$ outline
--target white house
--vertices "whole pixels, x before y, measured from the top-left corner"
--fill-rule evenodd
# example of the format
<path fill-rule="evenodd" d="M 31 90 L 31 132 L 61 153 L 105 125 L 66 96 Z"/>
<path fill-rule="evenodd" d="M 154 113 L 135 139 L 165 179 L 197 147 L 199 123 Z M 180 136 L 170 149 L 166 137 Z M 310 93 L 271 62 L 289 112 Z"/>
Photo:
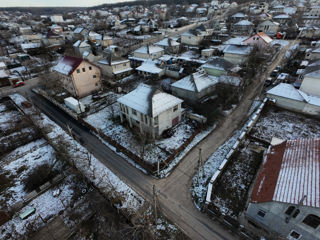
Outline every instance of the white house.
<path fill-rule="evenodd" d="M 109 58 L 102 60 L 98 61 L 97 64 L 100 67 L 102 75 L 103 75 L 117 79 L 127 76 L 131 73 L 132 69 L 130 65 L 130 61 L 126 59 L 116 58 L 115 58 L 111 56 Z"/>
<path fill-rule="evenodd" d="M 190 75 L 172 84 L 171 83 L 172 94 L 192 103 L 195 103 L 205 97 L 211 94 L 215 91 L 217 83 L 218 83 L 218 78 L 213 76 L 208 76 L 207 74 L 199 73 L 198 72 Z"/>
<path fill-rule="evenodd" d="M 266 20 L 258 24 L 257 28 L 257 32 L 263 32 L 267 34 L 267 35 L 274 36 L 279 30 L 279 23 L 270 20 Z"/>
<path fill-rule="evenodd" d="M 164 75 L 165 73 L 165 68 L 163 65 L 162 69 L 159 65 L 158 67 L 155 62 L 154 62 L 150 59 L 146 60 L 148 61 L 143 62 L 140 66 L 135 69 L 138 73 L 140 75 L 144 77 L 158 78 Z"/>
<path fill-rule="evenodd" d="M 262 50 L 266 48 L 267 47 L 269 47 L 272 40 L 268 35 L 263 32 L 258 32 L 258 33 L 254 35 L 243 41 L 243 44 L 247 45 L 254 46 L 258 47 L 259 50 Z"/>
<path fill-rule="evenodd" d="M 121 97 L 117 101 L 120 106 L 120 114 L 121 122 L 127 121 L 131 128 L 135 128 L 141 133 L 145 133 L 154 138 L 159 138 L 164 131 L 177 125 L 182 119 L 183 110 L 181 107 L 183 100 L 166 93 L 162 92 L 156 88 L 145 84 L 140 84 L 135 90 Z"/>
<path fill-rule="evenodd" d="M 320 173 L 320 139 L 309 139 L 287 140 L 276 139 L 271 144 L 257 178 L 252 191 L 246 213 L 247 218 L 268 231 L 279 233 L 286 239 L 301 239 L 312 240 L 319 239 L 320 233 L 320 183 L 319 179 Z"/>
<path fill-rule="evenodd" d="M 242 20 L 236 23 L 231 27 L 233 27 L 232 31 L 235 33 L 247 34 L 251 34 L 252 30 L 253 32 L 254 25 L 253 23 L 247 20 Z"/>

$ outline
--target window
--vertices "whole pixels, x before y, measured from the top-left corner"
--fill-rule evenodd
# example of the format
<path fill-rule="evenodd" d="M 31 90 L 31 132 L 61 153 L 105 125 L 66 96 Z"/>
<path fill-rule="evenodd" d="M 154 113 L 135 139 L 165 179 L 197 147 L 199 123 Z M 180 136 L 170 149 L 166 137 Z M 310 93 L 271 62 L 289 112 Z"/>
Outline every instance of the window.
<path fill-rule="evenodd" d="M 177 111 L 178 110 L 178 106 L 176 106 L 173 108 L 173 112 Z"/>
<path fill-rule="evenodd" d="M 124 63 L 123 66 L 126 67 L 126 63 Z"/>
<path fill-rule="evenodd" d="M 295 231 L 293 229 L 289 235 L 289 239 L 300 239 L 301 238 L 301 234 L 300 234 Z"/>
<path fill-rule="evenodd" d="M 261 210 L 259 210 L 257 214 L 259 217 L 264 218 L 266 213 L 265 211 Z"/>
<path fill-rule="evenodd" d="M 77 69 L 77 73 L 80 73 L 80 69 Z"/>
<path fill-rule="evenodd" d="M 92 68 L 93 67 L 89 66 L 89 70 L 92 70 Z"/>
<path fill-rule="evenodd" d="M 93 75 L 93 78 L 96 78 L 96 75 Z"/>
<path fill-rule="evenodd" d="M 286 211 L 285 214 L 287 215 L 291 215 L 292 211 L 293 212 L 295 208 L 294 206 L 289 206 Z"/>
<path fill-rule="evenodd" d="M 294 218 L 295 218 L 299 215 L 300 211 L 299 209 L 296 209 L 292 216 Z"/>
<path fill-rule="evenodd" d="M 82 71 L 85 72 L 85 68 L 82 68 Z"/>
<path fill-rule="evenodd" d="M 311 214 L 309 214 L 303 221 L 303 223 L 315 229 L 320 225 L 320 218 L 318 216 Z"/>
<path fill-rule="evenodd" d="M 154 125 L 158 125 L 158 117 L 157 115 L 154 119 Z"/>
<path fill-rule="evenodd" d="M 132 109 L 132 113 L 133 115 L 137 115 L 137 114 L 136 110 Z"/>
<path fill-rule="evenodd" d="M 139 124 L 140 124 L 140 122 L 136 120 L 136 123 Z"/>
<path fill-rule="evenodd" d="M 98 86 L 98 83 L 95 83 L 95 86 Z"/>

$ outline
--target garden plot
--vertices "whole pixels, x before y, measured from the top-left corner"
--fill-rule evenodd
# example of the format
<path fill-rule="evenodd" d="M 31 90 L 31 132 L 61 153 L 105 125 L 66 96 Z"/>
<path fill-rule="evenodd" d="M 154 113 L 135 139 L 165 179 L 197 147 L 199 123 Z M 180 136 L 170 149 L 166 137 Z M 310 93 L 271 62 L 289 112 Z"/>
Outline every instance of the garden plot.
<path fill-rule="evenodd" d="M 313 138 L 320 137 L 320 121 L 304 115 L 280 109 L 275 107 L 267 106 L 264 110 L 261 116 L 256 124 L 251 131 L 250 135 L 259 139 L 270 142 L 273 137 L 288 140 L 286 139 L 290 139 Z"/>
<path fill-rule="evenodd" d="M 231 158 L 227 167 L 223 173 L 219 177 L 213 185 L 211 197 L 211 202 L 208 207 L 214 209 L 222 214 L 237 218 L 241 212 L 245 209 L 246 203 L 248 196 L 248 192 L 251 185 L 262 160 L 263 155 L 263 151 L 258 151 L 255 149 L 259 149 L 259 145 L 253 142 L 246 140 L 241 145 L 239 149 L 234 154 Z"/>
<path fill-rule="evenodd" d="M 170 155 L 190 138 L 195 132 L 195 128 L 192 122 L 183 121 L 175 128 L 174 133 L 171 137 L 166 139 L 158 140 L 152 143 L 146 144 L 143 150 L 143 144 L 141 144 L 142 139 L 139 138 L 139 136 L 134 134 L 132 129 L 120 123 L 119 107 L 117 103 L 109 106 L 94 114 L 88 116 L 84 120 L 92 126 L 99 130 L 104 134 L 124 147 L 147 162 L 153 164 L 160 160 L 163 161 L 167 159 Z"/>
<path fill-rule="evenodd" d="M 24 188 L 23 182 L 28 175 L 32 170 L 38 166 L 45 164 L 52 165 L 56 161 L 54 150 L 44 139 L 39 139 L 16 149 L 3 158 L 1 160 L 0 177 L 2 182 L 1 186 L 0 197 L 0 205 L 2 209 L 9 209 L 13 205 L 19 201 L 23 200 L 23 198 L 28 192 Z"/>

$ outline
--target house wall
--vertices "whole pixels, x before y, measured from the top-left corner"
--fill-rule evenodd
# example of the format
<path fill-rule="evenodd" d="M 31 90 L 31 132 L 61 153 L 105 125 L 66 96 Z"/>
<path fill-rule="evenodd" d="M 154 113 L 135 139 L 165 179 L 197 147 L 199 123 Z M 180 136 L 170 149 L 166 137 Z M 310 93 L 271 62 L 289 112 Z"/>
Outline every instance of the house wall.
<path fill-rule="evenodd" d="M 247 56 L 238 54 L 229 53 L 225 53 L 223 58 L 228 61 L 234 64 L 240 64 L 246 61 L 247 60 Z"/>
<path fill-rule="evenodd" d="M 163 57 L 164 51 L 158 51 L 160 52 L 152 53 L 153 54 L 143 53 L 135 52 L 134 51 L 133 56 L 138 58 L 149 59 L 149 58 L 154 59 L 160 58 L 162 55 Z"/>
<path fill-rule="evenodd" d="M 254 26 L 250 25 L 233 25 L 233 32 L 238 33 L 245 33 L 250 34 L 253 30 Z"/>
<path fill-rule="evenodd" d="M 302 91 L 308 94 L 320 97 L 320 75 L 319 78 L 314 78 L 306 76 L 305 77 L 302 82 L 300 89 Z"/>
<path fill-rule="evenodd" d="M 215 85 L 213 86 L 211 86 L 205 89 L 200 92 L 189 91 L 184 89 L 174 87 L 174 86 L 171 87 L 172 93 L 173 95 L 183 99 L 187 101 L 192 103 L 196 103 L 199 99 L 213 93 L 215 91 L 216 87 Z"/>
<path fill-rule="evenodd" d="M 101 89 L 102 86 L 101 81 L 101 76 L 100 69 L 97 67 L 85 61 L 84 60 L 72 74 L 71 76 L 73 80 L 76 95 L 81 98 L 90 95 L 93 91 L 97 91 Z M 92 67 L 92 70 L 89 70 L 89 67 Z M 77 70 L 80 70 L 80 73 L 77 73 Z M 85 72 L 83 72 L 83 67 L 85 70 Z M 96 76 L 95 78 L 93 77 Z"/>
<path fill-rule="evenodd" d="M 258 32 L 261 31 L 269 35 L 273 35 L 277 33 L 279 28 L 279 25 L 275 24 L 270 21 L 265 21 L 261 23 L 257 26 L 257 30 Z"/>
<path fill-rule="evenodd" d="M 275 99 L 276 101 L 276 105 L 282 108 L 283 108 L 294 111 L 299 112 L 303 112 L 303 110 L 305 107 L 305 103 L 303 102 L 298 101 L 290 99 L 277 96 L 270 94 L 267 93 L 267 97 L 270 98 Z"/>
<path fill-rule="evenodd" d="M 82 56 L 84 52 L 88 51 L 91 52 L 91 46 L 87 46 L 89 47 L 82 47 L 76 48 L 76 51 Z"/>
<path fill-rule="evenodd" d="M 111 39 L 104 39 L 104 41 L 103 39 L 101 43 L 103 47 L 107 47 L 113 44 L 113 40 Z"/>
<path fill-rule="evenodd" d="M 193 45 L 197 45 L 203 40 L 204 36 L 194 36 L 182 35 L 181 38 L 181 42 L 182 44 Z"/>
<path fill-rule="evenodd" d="M 262 38 L 256 35 L 253 35 L 255 36 L 249 38 L 242 42 L 247 45 L 256 46 L 260 49 L 262 49 L 268 46 L 268 44 L 266 44 Z"/>
<path fill-rule="evenodd" d="M 320 59 L 320 52 L 309 52 L 307 53 L 306 54 L 306 59 L 311 60 L 315 60 Z"/>
<path fill-rule="evenodd" d="M 204 67 L 202 67 L 206 72 L 208 75 L 215 76 L 219 77 L 219 76 L 223 75 L 227 75 L 227 72 L 223 70 L 216 69 Z"/>
<path fill-rule="evenodd" d="M 172 122 L 172 120 L 176 118 L 177 116 L 179 119 L 178 123 L 179 122 L 182 120 L 181 112 L 182 114 L 181 108 L 181 104 L 179 104 L 177 110 L 174 111 L 174 108 L 169 109 L 166 111 L 161 113 L 158 117 L 158 123 L 159 121 L 158 130 L 158 137 L 159 135 L 160 137 L 164 130 L 168 129 L 172 127 L 173 127 Z"/>
<path fill-rule="evenodd" d="M 289 206 L 295 206 L 291 204 L 276 202 L 266 202 L 264 203 L 249 203 L 246 213 L 246 215 L 248 218 L 264 228 L 272 231 L 280 233 L 285 236 L 288 236 L 292 230 L 294 230 L 302 235 L 302 239 L 310 240 L 319 239 L 320 233 L 320 225 L 315 229 L 309 226 L 302 222 L 308 214 L 312 214 L 316 215 L 320 217 L 320 208 L 316 208 L 304 206 L 299 207 L 300 212 L 295 219 L 292 216 L 287 224 L 285 218 L 289 216 L 285 213 Z M 260 217 L 257 213 L 261 210 L 265 212 L 265 217 Z"/>

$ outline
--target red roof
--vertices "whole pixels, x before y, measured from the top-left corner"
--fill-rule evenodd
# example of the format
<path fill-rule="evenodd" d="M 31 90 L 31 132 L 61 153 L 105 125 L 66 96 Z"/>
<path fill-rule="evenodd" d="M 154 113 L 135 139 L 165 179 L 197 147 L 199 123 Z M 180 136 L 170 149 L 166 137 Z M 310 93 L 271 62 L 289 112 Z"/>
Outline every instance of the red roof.
<path fill-rule="evenodd" d="M 289 140 L 277 145 L 271 147 L 267 155 L 262 168 L 259 173 L 250 198 L 250 202 L 255 203 L 269 202 L 272 201 L 289 203 L 294 204 L 298 204 L 303 197 L 306 196 L 302 204 L 306 206 L 316 207 L 320 207 L 320 139 L 304 139 L 300 140 Z"/>
<path fill-rule="evenodd" d="M 54 68 L 53 66 L 53 70 L 65 75 L 71 75 L 75 70 L 82 62 L 84 60 L 81 58 L 73 57 L 69 56 L 65 56 Z"/>

